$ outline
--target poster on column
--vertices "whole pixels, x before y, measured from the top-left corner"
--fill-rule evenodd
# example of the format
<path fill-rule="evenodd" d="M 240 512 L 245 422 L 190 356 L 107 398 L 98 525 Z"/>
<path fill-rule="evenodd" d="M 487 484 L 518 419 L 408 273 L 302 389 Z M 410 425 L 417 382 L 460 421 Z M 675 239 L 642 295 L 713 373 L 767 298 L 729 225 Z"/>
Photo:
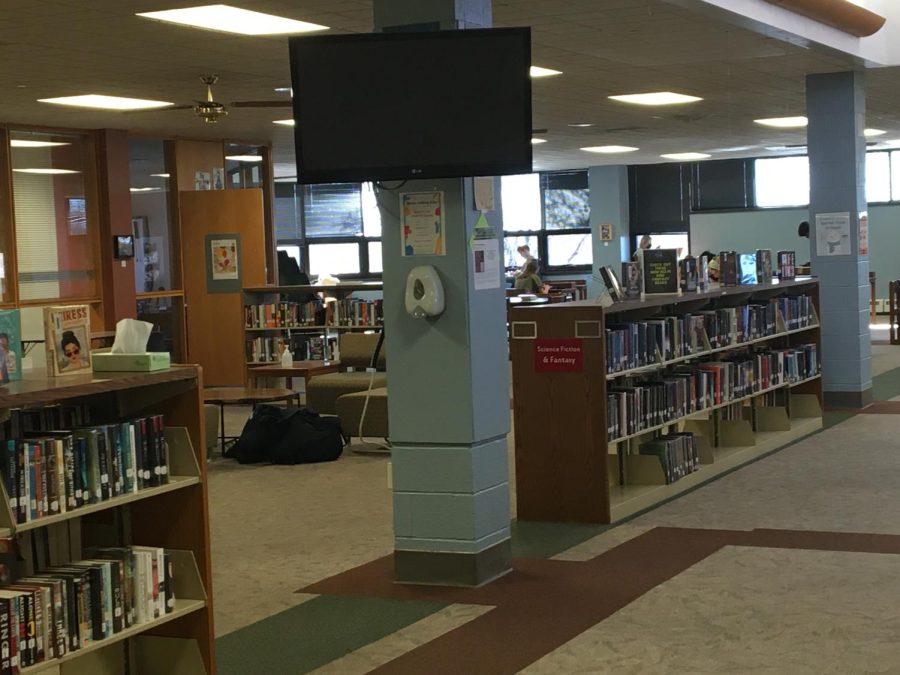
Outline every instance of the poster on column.
<path fill-rule="evenodd" d="M 442 191 L 428 192 L 400 193 L 401 219 L 401 238 L 402 246 L 401 255 L 406 256 L 442 256 L 446 254 L 445 241 L 444 195 Z"/>
<path fill-rule="evenodd" d="M 850 223 L 850 212 L 826 213 L 816 215 L 816 251 L 818 257 L 851 255 Z"/>
<path fill-rule="evenodd" d="M 495 239 L 477 239 L 472 242 L 472 252 L 474 260 L 474 286 L 475 290 L 495 289 L 501 287 L 501 274 L 499 242 Z"/>
<path fill-rule="evenodd" d="M 858 246 L 860 255 L 864 256 L 869 254 L 868 229 L 868 217 L 867 212 L 861 212 L 859 215 L 859 242 Z"/>

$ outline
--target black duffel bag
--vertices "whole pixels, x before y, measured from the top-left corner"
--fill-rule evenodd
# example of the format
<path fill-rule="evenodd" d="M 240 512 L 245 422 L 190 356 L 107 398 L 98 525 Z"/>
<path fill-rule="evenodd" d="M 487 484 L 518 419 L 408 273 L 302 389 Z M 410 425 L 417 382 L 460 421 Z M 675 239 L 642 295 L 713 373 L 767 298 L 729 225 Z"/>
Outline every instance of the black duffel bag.
<path fill-rule="evenodd" d="M 248 420 L 237 442 L 226 451 L 225 456 L 237 460 L 240 464 L 253 463 L 292 464 L 323 462 L 336 460 L 342 454 L 344 443 L 338 418 L 322 417 L 311 410 L 289 407 L 285 408 L 268 405 L 259 405 Z"/>

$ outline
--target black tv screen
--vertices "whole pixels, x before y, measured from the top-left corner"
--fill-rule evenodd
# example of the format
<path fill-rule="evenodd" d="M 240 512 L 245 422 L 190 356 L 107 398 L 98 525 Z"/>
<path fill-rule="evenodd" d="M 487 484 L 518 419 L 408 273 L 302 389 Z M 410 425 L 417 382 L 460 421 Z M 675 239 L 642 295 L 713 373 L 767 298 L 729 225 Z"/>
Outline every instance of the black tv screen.
<path fill-rule="evenodd" d="M 468 30 L 295 37 L 289 40 L 291 64 L 298 182 L 305 184 L 525 173 L 532 171 L 531 131 L 530 28 Z"/>

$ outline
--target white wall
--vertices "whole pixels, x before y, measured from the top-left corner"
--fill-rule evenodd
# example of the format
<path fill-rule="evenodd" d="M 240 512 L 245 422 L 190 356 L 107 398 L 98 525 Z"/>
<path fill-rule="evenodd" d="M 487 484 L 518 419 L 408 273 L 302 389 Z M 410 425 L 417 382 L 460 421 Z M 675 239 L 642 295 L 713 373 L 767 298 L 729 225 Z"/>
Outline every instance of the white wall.
<path fill-rule="evenodd" d="M 808 210 L 803 209 L 777 209 L 728 213 L 696 214 L 691 215 L 691 253 L 696 256 L 706 250 L 717 252 L 724 250 L 747 252 L 762 248 L 774 250 L 796 250 L 798 262 L 809 261 L 808 242 L 797 237 L 797 228 L 800 222 L 809 218 Z M 888 281 L 900 278 L 900 205 L 874 206 L 869 208 L 870 230 L 870 269 L 876 273 L 877 298 L 887 298 Z"/>

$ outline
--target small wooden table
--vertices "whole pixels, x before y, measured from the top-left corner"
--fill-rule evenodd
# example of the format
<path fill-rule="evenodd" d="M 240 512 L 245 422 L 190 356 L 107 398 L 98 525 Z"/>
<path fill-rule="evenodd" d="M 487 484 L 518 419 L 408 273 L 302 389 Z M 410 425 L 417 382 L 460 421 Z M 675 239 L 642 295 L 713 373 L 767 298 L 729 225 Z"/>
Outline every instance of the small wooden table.
<path fill-rule="evenodd" d="M 299 394 L 289 389 L 281 388 L 254 388 L 233 386 L 235 387 L 216 387 L 204 388 L 203 393 L 204 403 L 218 405 L 220 410 L 220 434 L 221 450 L 224 455 L 226 441 L 235 440 L 239 437 L 226 437 L 225 428 L 224 409 L 226 405 L 250 405 L 255 406 L 261 403 L 266 403 L 285 400 L 289 405 L 295 402 L 299 405 Z"/>
<path fill-rule="evenodd" d="M 279 364 L 249 368 L 249 380 L 251 386 L 257 386 L 261 378 L 286 378 L 286 388 L 292 388 L 293 378 L 302 376 L 307 387 L 311 378 L 318 375 L 339 372 L 340 366 L 339 362 L 316 360 L 304 360 L 302 361 L 294 361 L 292 367 L 284 367 Z"/>

